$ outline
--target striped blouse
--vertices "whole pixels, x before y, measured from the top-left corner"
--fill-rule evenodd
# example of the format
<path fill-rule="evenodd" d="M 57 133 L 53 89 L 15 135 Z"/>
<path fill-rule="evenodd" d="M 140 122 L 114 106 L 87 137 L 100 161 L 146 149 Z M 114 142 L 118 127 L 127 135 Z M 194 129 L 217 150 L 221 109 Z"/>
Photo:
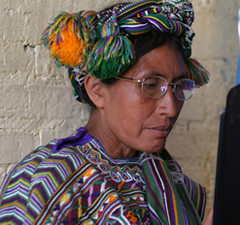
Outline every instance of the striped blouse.
<path fill-rule="evenodd" d="M 5 178 L 0 191 L 0 224 L 83 224 L 87 225 L 94 224 L 118 225 L 123 224 L 132 225 L 149 224 L 172 224 L 176 225 L 201 224 L 205 206 L 205 189 L 184 175 L 178 165 L 165 150 L 157 154 L 145 153 L 139 153 L 139 157 L 128 159 L 114 159 L 110 158 L 99 142 L 86 132 L 85 128 L 80 128 L 74 135 L 67 138 L 53 141 L 44 146 L 37 149 L 24 158 Z"/>

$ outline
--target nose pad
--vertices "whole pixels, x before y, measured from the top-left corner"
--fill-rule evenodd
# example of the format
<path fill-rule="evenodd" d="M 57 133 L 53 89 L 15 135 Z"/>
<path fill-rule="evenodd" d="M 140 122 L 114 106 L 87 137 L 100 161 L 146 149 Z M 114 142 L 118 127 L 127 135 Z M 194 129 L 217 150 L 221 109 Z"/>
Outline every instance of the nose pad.
<path fill-rule="evenodd" d="M 168 89 L 168 86 L 162 86 L 160 87 L 161 91 L 161 96 L 164 96 L 166 93 Z"/>
<path fill-rule="evenodd" d="M 161 88 L 161 92 L 164 93 L 163 96 L 167 90 L 167 86 L 162 86 Z"/>

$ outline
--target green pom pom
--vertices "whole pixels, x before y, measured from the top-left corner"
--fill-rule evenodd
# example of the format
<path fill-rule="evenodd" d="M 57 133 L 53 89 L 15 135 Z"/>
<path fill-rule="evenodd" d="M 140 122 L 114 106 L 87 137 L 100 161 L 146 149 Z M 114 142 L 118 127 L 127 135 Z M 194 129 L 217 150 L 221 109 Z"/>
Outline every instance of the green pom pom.
<path fill-rule="evenodd" d="M 210 75 L 209 73 L 197 60 L 193 59 L 190 58 L 185 61 L 186 68 L 190 79 L 194 80 L 196 85 L 201 86 L 202 86 L 208 83 Z"/>
<path fill-rule="evenodd" d="M 95 76 L 101 80 L 104 80 L 112 78 L 122 74 L 129 68 L 129 66 L 134 64 L 136 60 L 134 48 L 132 44 L 127 37 L 120 35 L 115 36 L 111 36 L 104 38 L 96 43 L 91 53 L 89 54 L 86 66 L 87 71 L 89 72 L 91 76 Z"/>

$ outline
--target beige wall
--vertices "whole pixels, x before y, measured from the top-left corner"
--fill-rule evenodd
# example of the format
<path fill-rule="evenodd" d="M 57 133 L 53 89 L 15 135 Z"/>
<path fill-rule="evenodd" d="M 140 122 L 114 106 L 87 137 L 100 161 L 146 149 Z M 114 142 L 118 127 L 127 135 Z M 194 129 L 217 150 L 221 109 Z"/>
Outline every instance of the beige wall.
<path fill-rule="evenodd" d="M 36 147 L 43 144 L 56 137 L 60 138 L 68 135 L 88 120 L 88 110 L 75 100 L 65 70 L 57 70 L 48 56 L 47 51 L 40 43 L 41 33 L 49 21 L 60 11 L 76 12 L 81 9 L 99 9 L 106 5 L 116 2 L 109 0 L 17 0 L 1 0 L 0 5 L 0 110 L 0 182 L 11 167 L 25 155 Z M 193 56 L 202 62 L 212 75 L 210 84 L 196 91 L 196 95 L 187 103 L 173 132 L 169 138 L 168 149 L 176 158 L 182 166 L 185 173 L 206 186 L 208 195 L 208 210 L 211 206 L 214 192 L 215 170 L 219 123 L 219 112 L 224 108 L 226 94 L 235 82 L 238 48 L 237 25 L 237 0 L 193 0 L 196 17 L 194 27 L 196 35 L 193 46 Z"/>

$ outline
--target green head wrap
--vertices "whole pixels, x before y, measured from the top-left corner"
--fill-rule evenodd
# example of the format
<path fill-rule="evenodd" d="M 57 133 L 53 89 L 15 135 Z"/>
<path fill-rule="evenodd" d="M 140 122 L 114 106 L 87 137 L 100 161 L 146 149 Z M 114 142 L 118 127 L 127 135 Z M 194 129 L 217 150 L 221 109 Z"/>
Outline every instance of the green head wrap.
<path fill-rule="evenodd" d="M 75 14 L 61 13 L 55 19 L 46 29 L 43 34 L 42 40 L 45 46 L 51 50 L 50 55 L 56 62 L 58 66 L 64 66 L 68 68 L 69 76 L 75 91 L 75 96 L 77 100 L 84 102 L 83 96 L 84 88 L 84 78 L 86 74 L 96 77 L 102 80 L 110 79 L 123 74 L 129 67 L 135 63 L 136 59 L 134 48 L 127 35 L 139 35 L 153 30 L 160 32 L 168 33 L 176 36 L 181 40 L 185 55 L 185 62 L 190 78 L 194 80 L 196 84 L 200 86 L 207 83 L 209 78 L 209 74 L 196 60 L 190 59 L 191 53 L 191 46 L 194 33 L 191 27 L 194 18 L 194 14 L 191 3 L 187 0 L 143 0 L 133 3 L 125 3 L 114 5 L 112 8 L 98 12 L 92 11 L 81 11 Z"/>

